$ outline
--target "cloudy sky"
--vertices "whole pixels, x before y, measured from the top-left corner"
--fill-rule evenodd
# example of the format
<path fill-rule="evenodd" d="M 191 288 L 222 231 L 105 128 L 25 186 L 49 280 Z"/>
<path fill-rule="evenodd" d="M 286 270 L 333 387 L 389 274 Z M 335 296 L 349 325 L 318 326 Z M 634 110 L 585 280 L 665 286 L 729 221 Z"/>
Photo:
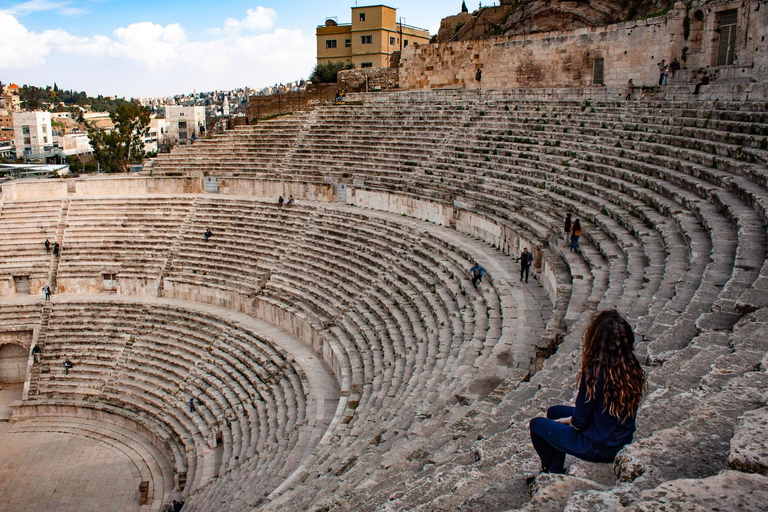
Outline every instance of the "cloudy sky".
<path fill-rule="evenodd" d="M 340 23 L 349 23 L 354 1 L 249 1 L 147 0 L 31 0 L 24 2 L 0 0 L 0 82 L 42 86 L 56 84 L 61 88 L 83 90 L 90 94 L 144 97 L 242 87 L 261 87 L 308 77 L 315 63 L 315 28 L 329 17 L 337 17 Z M 391 3 L 408 24 L 426 28 L 435 34 L 441 18 L 460 11 L 461 0 L 428 0 L 401 4 Z M 381 3 L 360 1 L 361 6 Z"/>

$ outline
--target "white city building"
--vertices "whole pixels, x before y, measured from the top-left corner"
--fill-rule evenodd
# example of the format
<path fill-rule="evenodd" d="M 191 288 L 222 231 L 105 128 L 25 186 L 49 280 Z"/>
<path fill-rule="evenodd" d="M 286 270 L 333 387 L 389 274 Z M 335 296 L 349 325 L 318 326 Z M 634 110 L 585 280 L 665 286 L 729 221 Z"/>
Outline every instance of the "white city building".
<path fill-rule="evenodd" d="M 193 137 L 193 133 L 196 138 L 200 137 L 200 128 L 205 126 L 206 121 L 205 106 L 165 106 L 165 118 L 170 124 L 170 135 L 183 144 Z"/>
<path fill-rule="evenodd" d="M 51 126 L 51 116 L 49 112 L 36 112 L 13 112 L 13 118 L 16 152 L 18 158 L 30 159 L 43 159 L 54 155 L 52 127 Z"/>
<path fill-rule="evenodd" d="M 147 153 L 158 151 L 158 145 L 166 145 L 173 140 L 171 133 L 170 123 L 167 119 L 157 118 L 153 118 L 150 122 L 147 133 L 143 138 L 144 149 Z"/>
<path fill-rule="evenodd" d="M 60 136 L 54 136 L 54 143 L 59 149 L 60 154 L 64 156 L 83 155 L 91 154 L 93 152 L 88 135 L 85 133 L 73 133 Z"/>

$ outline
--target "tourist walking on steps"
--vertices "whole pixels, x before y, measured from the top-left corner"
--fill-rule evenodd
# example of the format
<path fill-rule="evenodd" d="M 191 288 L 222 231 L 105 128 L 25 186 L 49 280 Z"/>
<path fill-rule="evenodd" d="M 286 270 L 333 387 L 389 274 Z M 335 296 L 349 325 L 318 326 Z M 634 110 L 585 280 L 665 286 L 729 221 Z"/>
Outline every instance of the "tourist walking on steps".
<path fill-rule="evenodd" d="M 634 92 L 635 86 L 632 79 L 629 79 L 628 83 L 627 84 L 627 90 L 626 88 L 627 93 L 625 98 L 626 102 L 632 100 L 632 97 Z"/>
<path fill-rule="evenodd" d="M 668 70 L 668 66 L 663 58 L 662 61 L 657 65 L 659 70 L 659 81 L 658 85 L 663 86 L 667 85 Z"/>
<path fill-rule="evenodd" d="M 578 251 L 578 247 L 579 239 L 582 234 L 582 230 L 579 219 L 576 219 L 573 223 L 570 235 L 570 252 Z"/>
<path fill-rule="evenodd" d="M 51 245 L 48 239 L 46 239 L 44 243 L 46 254 L 50 253 L 51 247 Z"/>
<path fill-rule="evenodd" d="M 570 234 L 572 226 L 572 218 L 571 213 L 567 213 L 564 223 L 564 248 L 568 248 L 570 244 Z"/>
<path fill-rule="evenodd" d="M 486 270 L 476 262 L 475 262 L 473 266 L 469 269 L 470 274 L 472 277 L 472 285 L 476 288 L 478 282 L 482 282 L 482 277 L 486 274 Z"/>
<path fill-rule="evenodd" d="M 46 302 L 47 301 L 49 301 L 51 296 L 51 290 L 49 286 L 49 285 L 46 284 L 43 288 L 42 290 L 44 294 Z"/>
<path fill-rule="evenodd" d="M 32 350 L 33 356 L 34 358 L 34 362 L 38 364 L 41 362 L 41 356 L 42 352 L 39 346 L 35 345 Z"/>
<path fill-rule="evenodd" d="M 521 271 L 520 280 L 523 281 L 528 282 L 529 272 L 531 265 L 533 261 L 533 257 L 532 253 L 528 252 L 527 246 L 523 251 L 520 256 Z"/>
<path fill-rule="evenodd" d="M 284 198 L 280 194 L 278 201 L 278 208 L 282 208 L 282 207 L 284 203 Z"/>
<path fill-rule="evenodd" d="M 634 353 L 634 336 L 630 324 L 613 309 L 597 313 L 584 333 L 582 357 L 575 406 L 558 405 L 548 408 L 546 418 L 536 417 L 530 423 L 531 441 L 541 461 L 541 473 L 565 474 L 566 453 L 591 462 L 610 463 L 624 446 L 632 442 L 635 429 L 636 415 L 646 387 L 645 373 Z"/>
<path fill-rule="evenodd" d="M 54 257 L 58 257 L 60 252 L 60 246 L 58 242 L 54 242 L 53 247 L 53 255 Z"/>

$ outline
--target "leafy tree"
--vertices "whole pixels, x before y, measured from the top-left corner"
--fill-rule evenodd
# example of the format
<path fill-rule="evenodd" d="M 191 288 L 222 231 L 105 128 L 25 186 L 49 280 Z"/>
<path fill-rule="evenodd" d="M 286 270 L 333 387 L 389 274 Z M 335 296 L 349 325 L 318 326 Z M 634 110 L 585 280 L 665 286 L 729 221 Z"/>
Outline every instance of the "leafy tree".
<path fill-rule="evenodd" d="M 143 161 L 144 153 L 141 137 L 146 134 L 150 120 L 150 113 L 148 109 L 133 103 L 126 102 L 117 106 L 116 110 L 109 115 L 115 126 L 108 134 L 92 125 L 88 125 L 88 133 L 94 153 L 95 158 L 105 172 L 112 173 L 127 172 L 130 163 L 139 163 Z"/>
<path fill-rule="evenodd" d="M 309 79 L 313 83 L 333 83 L 337 82 L 338 78 L 337 76 L 339 71 L 349 69 L 354 69 L 354 64 L 345 64 L 339 60 L 334 62 L 325 62 L 316 65 Z"/>
<path fill-rule="evenodd" d="M 96 173 L 98 170 L 97 161 L 92 157 L 85 155 L 77 154 L 77 155 L 66 156 L 66 161 L 69 166 L 72 173 Z"/>

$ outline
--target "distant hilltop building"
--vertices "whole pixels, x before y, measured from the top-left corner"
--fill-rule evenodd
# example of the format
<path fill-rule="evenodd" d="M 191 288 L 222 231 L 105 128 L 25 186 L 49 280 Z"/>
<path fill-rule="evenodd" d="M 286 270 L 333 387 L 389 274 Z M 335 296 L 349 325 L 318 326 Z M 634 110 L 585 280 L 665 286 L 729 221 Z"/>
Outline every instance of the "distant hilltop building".
<path fill-rule="evenodd" d="M 354 64 L 357 68 L 380 67 L 388 67 L 391 54 L 413 44 L 425 44 L 430 42 L 430 35 L 428 30 L 407 25 L 397 20 L 397 10 L 383 5 L 352 7 L 352 22 L 348 24 L 339 24 L 333 19 L 328 19 L 324 25 L 318 27 L 316 32 L 317 42 L 317 64 L 340 61 L 346 64 Z"/>

